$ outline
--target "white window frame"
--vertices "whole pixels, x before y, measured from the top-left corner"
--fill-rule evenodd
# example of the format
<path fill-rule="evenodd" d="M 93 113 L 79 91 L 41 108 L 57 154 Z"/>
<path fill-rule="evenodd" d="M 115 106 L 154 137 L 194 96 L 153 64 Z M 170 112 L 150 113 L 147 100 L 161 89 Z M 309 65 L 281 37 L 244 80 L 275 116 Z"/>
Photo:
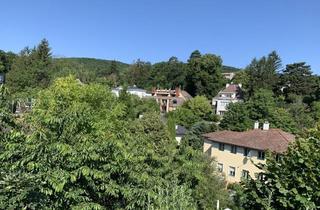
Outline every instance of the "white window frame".
<path fill-rule="evenodd" d="M 236 168 L 232 166 L 229 166 L 229 176 L 235 177 L 236 172 Z"/>
<path fill-rule="evenodd" d="M 223 171 L 223 164 L 222 163 L 218 163 L 217 166 L 217 168 L 218 172 L 222 173 Z"/>

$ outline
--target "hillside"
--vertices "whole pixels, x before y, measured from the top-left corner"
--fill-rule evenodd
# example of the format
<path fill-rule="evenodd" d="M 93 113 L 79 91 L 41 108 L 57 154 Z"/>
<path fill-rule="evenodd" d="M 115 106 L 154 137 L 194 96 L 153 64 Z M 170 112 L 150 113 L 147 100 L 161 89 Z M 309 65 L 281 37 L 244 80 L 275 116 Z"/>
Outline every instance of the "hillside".
<path fill-rule="evenodd" d="M 96 72 L 105 70 L 105 71 L 109 70 L 111 66 L 112 60 L 108 60 L 91 58 L 55 58 L 54 61 L 56 63 L 65 66 L 71 66 L 75 67 L 75 66 L 86 69 L 90 71 Z M 117 64 L 118 70 L 121 72 L 126 71 L 130 65 L 126 63 L 115 61 Z M 225 72 L 236 72 L 242 70 L 240 69 L 235 67 L 224 65 L 222 71 Z"/>
<path fill-rule="evenodd" d="M 108 60 L 91 58 L 55 58 L 54 61 L 56 64 L 66 66 L 75 66 L 86 69 L 90 71 L 95 71 L 93 72 L 102 71 L 104 70 L 107 71 L 111 68 L 112 60 Z M 129 66 L 128 64 L 117 61 L 115 61 L 117 65 L 118 70 L 121 72 L 126 70 Z"/>
<path fill-rule="evenodd" d="M 230 66 L 223 65 L 223 67 L 222 72 L 224 73 L 237 72 L 242 70 L 239 68 L 234 67 Z"/>

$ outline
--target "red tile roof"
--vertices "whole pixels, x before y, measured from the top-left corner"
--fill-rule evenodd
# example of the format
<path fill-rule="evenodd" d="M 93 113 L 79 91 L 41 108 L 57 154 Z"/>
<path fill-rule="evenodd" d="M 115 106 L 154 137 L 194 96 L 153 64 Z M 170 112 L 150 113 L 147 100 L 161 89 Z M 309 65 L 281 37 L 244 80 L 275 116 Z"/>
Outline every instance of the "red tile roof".
<path fill-rule="evenodd" d="M 239 146 L 253 149 L 262 150 L 268 150 L 279 153 L 282 153 L 286 151 L 289 143 L 294 141 L 295 136 L 289 133 L 283 131 L 279 129 L 272 129 L 266 130 L 257 129 L 243 132 L 227 131 L 221 131 L 209 133 L 203 135 L 207 140 Z"/>
<path fill-rule="evenodd" d="M 239 86 L 238 84 L 230 84 L 230 85 L 221 91 L 220 90 L 220 94 L 222 92 L 232 93 L 236 93 L 239 92 L 240 87 Z"/>

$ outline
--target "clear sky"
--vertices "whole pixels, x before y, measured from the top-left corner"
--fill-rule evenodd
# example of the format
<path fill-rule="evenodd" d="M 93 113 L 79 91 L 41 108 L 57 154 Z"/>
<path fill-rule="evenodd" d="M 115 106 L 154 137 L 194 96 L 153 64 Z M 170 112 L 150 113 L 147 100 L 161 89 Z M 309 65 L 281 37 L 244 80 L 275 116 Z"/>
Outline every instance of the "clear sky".
<path fill-rule="evenodd" d="M 220 55 L 224 59 L 224 64 L 239 67 L 245 67 L 255 57 L 260 57 L 275 49 L 280 55 L 284 64 L 301 61 L 305 61 L 312 66 L 313 72 L 320 73 L 320 0 L 158 0 L 19 0 L 1 0 L 0 49 L 8 51 L 19 52 L 24 46 L 34 46 L 43 38 L 47 38 L 53 50 L 54 55 L 70 57 L 91 57 L 107 59 L 114 59 L 130 63 L 139 58 L 153 63 L 165 60 L 172 56 L 177 56 L 181 61 L 186 61 L 192 51 L 197 49 L 204 53 L 212 53 Z"/>

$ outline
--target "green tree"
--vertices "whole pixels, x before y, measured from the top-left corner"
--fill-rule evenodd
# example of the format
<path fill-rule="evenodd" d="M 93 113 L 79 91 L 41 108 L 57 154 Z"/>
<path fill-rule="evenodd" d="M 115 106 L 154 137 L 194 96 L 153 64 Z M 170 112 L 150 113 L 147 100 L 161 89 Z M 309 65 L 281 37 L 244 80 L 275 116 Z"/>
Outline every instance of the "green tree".
<path fill-rule="evenodd" d="M 15 61 L 12 65 L 11 69 L 7 75 L 7 83 L 10 90 L 14 93 L 25 92 L 29 92 L 30 89 L 47 87 L 50 83 L 51 59 L 52 61 L 51 54 L 51 50 L 49 46 L 48 41 L 44 39 L 40 42 L 38 46 L 31 49 L 27 47 L 21 51 Z"/>
<path fill-rule="evenodd" d="M 246 103 L 230 103 L 228 107 L 228 112 L 226 112 L 224 116 L 220 123 L 220 127 L 227 130 L 239 131 L 243 131 L 247 130 L 252 129 L 253 123 L 254 121 L 250 118 L 249 113 L 249 111 Z"/>
<path fill-rule="evenodd" d="M 127 80 L 129 85 L 135 85 L 141 88 L 146 88 L 148 87 L 150 83 L 151 65 L 149 62 L 145 62 L 138 59 L 135 63 L 130 66 L 128 71 L 127 74 Z"/>
<path fill-rule="evenodd" d="M 205 121 L 202 121 L 195 123 L 187 132 L 185 136 L 182 139 L 182 144 L 185 144 L 192 147 L 193 149 L 201 151 L 203 150 L 203 138 L 201 135 L 205 133 L 213 132 L 217 130 L 217 128 L 216 124 L 209 123 Z"/>
<path fill-rule="evenodd" d="M 221 72 L 222 68 L 222 59 L 218 56 L 211 54 L 207 54 L 203 55 L 196 53 L 198 52 L 193 52 L 190 57 L 188 61 L 188 71 L 186 79 L 186 89 L 192 96 L 199 95 L 203 95 L 209 98 L 214 97 L 222 87 L 224 82 L 225 82 Z"/>
<path fill-rule="evenodd" d="M 253 96 L 256 90 L 263 89 L 273 90 L 276 86 L 278 82 L 279 78 L 277 73 L 280 71 L 281 65 L 281 60 L 280 58 L 275 51 L 272 51 L 266 58 L 265 56 L 259 59 L 253 59 L 251 63 L 247 66 L 245 70 L 248 76 L 248 80 L 251 82 L 245 83 L 244 82 L 244 87 L 247 91 L 249 97 Z"/>
<path fill-rule="evenodd" d="M 181 106 L 176 109 L 171 115 L 173 115 L 176 120 L 177 123 L 186 127 L 189 128 L 195 123 L 201 121 L 217 121 L 216 115 L 213 112 L 213 110 L 207 98 L 203 96 L 197 96 L 185 102 L 185 103 Z"/>
<path fill-rule="evenodd" d="M 211 199 L 220 199 L 224 206 L 228 206 L 228 198 L 223 180 L 215 173 L 211 162 L 206 161 L 201 152 L 197 152 L 190 147 L 185 146 L 183 151 L 178 150 L 176 141 L 171 137 L 167 128 L 158 113 L 151 112 L 145 113 L 143 117 L 131 119 L 126 116 L 126 105 L 114 96 L 111 91 L 101 85 L 80 83 L 72 77 L 57 79 L 54 84 L 47 89 L 41 91 L 37 97 L 35 106 L 32 111 L 21 119 L 21 128 L 14 128 L 0 140 L 0 209 L 11 209 L 124 209 L 170 208 L 174 206 L 183 208 L 187 206 L 198 209 L 211 209 L 215 203 L 205 203 Z"/>
<path fill-rule="evenodd" d="M 13 63 L 16 57 L 16 55 L 14 53 L 10 52 L 5 52 L 1 50 L 0 51 L 0 73 L 6 73 L 10 71 Z"/>
<path fill-rule="evenodd" d="M 305 61 L 300 63 L 288 64 L 282 74 L 281 79 L 283 86 L 283 91 L 285 95 L 292 94 L 300 95 L 304 96 L 312 94 L 316 88 L 316 80 L 312 73 L 310 66 L 306 65 Z"/>
<path fill-rule="evenodd" d="M 259 89 L 261 90 L 256 91 L 254 95 L 249 100 L 242 103 L 232 104 L 228 107 L 228 112 L 224 116 L 221 122 L 220 126 L 225 129 L 233 130 L 238 131 L 242 131 L 252 129 L 253 122 L 258 121 L 262 122 L 269 121 L 271 128 L 278 128 L 282 129 L 287 132 L 296 133 L 299 131 L 297 125 L 292 116 L 286 109 L 277 106 L 277 102 L 271 90 Z"/>
<path fill-rule="evenodd" d="M 52 58 L 51 47 L 50 49 L 48 40 L 44 39 L 38 44 L 36 51 L 37 56 L 39 61 L 43 63 L 44 66 L 48 66 L 52 62 Z"/>
<path fill-rule="evenodd" d="M 242 205 L 245 209 L 316 209 L 320 204 L 319 196 L 320 192 L 320 180 L 318 174 L 320 173 L 318 165 L 319 163 L 320 157 L 318 152 L 320 143 L 319 127 L 309 132 L 309 137 L 305 139 L 298 139 L 294 144 L 290 146 L 286 154 L 284 154 L 278 161 L 271 155 L 264 167 L 265 171 L 263 180 L 250 180 L 243 184 Z"/>
<path fill-rule="evenodd" d="M 167 62 L 163 62 L 157 63 L 152 66 L 152 72 L 151 74 L 152 82 L 151 82 L 153 87 L 168 88 L 173 88 L 179 87 L 184 88 L 185 84 L 186 72 L 186 65 L 182 62 L 181 62 L 175 57 L 171 57 Z"/>

